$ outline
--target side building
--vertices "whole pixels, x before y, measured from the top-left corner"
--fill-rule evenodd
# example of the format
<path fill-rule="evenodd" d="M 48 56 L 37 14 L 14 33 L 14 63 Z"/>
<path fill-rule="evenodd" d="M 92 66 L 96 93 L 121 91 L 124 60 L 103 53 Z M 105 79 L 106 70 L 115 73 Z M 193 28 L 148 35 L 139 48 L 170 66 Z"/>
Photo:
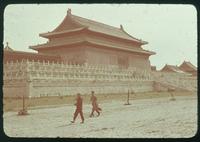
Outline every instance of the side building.
<path fill-rule="evenodd" d="M 196 69 L 196 67 L 190 63 L 190 66 L 186 65 L 183 65 L 186 63 L 182 62 L 185 63 L 180 65 L 181 66 L 174 65 L 170 65 L 166 64 L 160 71 L 153 71 L 152 69 L 152 73 L 154 80 L 154 89 L 159 91 L 163 90 L 167 91 L 170 88 L 176 88 L 176 90 L 195 91 L 197 91 L 197 76 L 195 75 L 194 74 L 195 70 L 196 72 L 198 71 L 193 69 Z M 192 70 L 191 68 L 192 66 Z"/>
<path fill-rule="evenodd" d="M 191 74 L 194 76 L 197 76 L 197 67 L 195 67 L 192 63 L 188 61 L 189 62 L 185 61 L 178 67 L 183 71 Z"/>

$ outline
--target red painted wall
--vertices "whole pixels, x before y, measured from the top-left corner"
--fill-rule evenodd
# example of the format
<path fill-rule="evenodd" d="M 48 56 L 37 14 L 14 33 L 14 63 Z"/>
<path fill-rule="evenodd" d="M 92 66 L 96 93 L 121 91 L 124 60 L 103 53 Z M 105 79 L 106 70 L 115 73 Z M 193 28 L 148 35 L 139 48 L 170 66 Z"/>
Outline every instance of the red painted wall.
<path fill-rule="evenodd" d="M 117 50 L 103 48 L 91 47 L 88 46 L 86 49 L 86 53 L 87 59 L 89 64 L 106 64 L 119 65 L 120 59 L 122 59 L 122 61 L 121 63 L 125 62 L 124 67 L 129 67 L 127 66 L 135 67 L 143 69 L 150 70 L 151 69 L 150 62 L 148 57 L 143 55 L 138 55 L 134 53 Z"/>
<path fill-rule="evenodd" d="M 41 49 L 40 53 L 48 54 L 59 55 L 64 62 L 67 63 L 82 64 L 85 62 L 86 57 L 85 53 L 85 49 L 81 46 L 72 46 L 74 47 L 69 47 L 55 48 L 50 50 L 46 50 L 42 51 Z"/>

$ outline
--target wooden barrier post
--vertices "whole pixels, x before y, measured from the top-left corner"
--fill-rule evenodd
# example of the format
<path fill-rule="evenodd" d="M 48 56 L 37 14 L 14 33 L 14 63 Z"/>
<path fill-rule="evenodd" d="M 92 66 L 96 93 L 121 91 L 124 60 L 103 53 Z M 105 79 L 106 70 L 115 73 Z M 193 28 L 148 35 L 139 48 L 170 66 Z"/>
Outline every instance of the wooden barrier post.
<path fill-rule="evenodd" d="M 129 102 L 129 97 L 130 93 L 128 89 L 127 99 L 127 103 L 123 104 L 126 105 L 131 105 Z"/>
<path fill-rule="evenodd" d="M 176 100 L 174 96 L 173 92 L 175 92 L 175 88 L 168 88 L 168 92 L 170 93 L 171 98 L 170 99 L 171 101 L 175 101 Z"/>
<path fill-rule="evenodd" d="M 23 94 L 22 99 L 22 108 L 18 113 L 18 115 L 22 116 L 23 115 L 28 115 L 28 112 L 25 106 L 25 96 Z"/>

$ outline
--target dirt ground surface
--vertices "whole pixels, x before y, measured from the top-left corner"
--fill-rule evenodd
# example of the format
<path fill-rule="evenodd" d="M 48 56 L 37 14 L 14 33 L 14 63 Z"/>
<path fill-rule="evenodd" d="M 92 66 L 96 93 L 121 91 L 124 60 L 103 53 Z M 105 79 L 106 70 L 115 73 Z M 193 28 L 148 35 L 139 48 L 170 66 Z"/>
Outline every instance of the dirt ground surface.
<path fill-rule="evenodd" d="M 106 138 L 167 138 L 192 137 L 197 133 L 197 93 L 187 92 L 174 92 L 175 100 L 171 100 L 170 94 L 166 92 L 158 93 L 160 92 L 152 92 L 150 93 L 146 93 L 130 94 L 130 101 L 131 105 L 124 105 L 126 102 L 127 94 L 121 95 L 97 95 L 99 104 L 103 111 L 99 117 L 96 116 L 90 119 L 89 115 L 91 110 L 91 104 L 89 104 L 89 96 L 83 96 L 84 102 L 83 110 L 85 119 L 85 124 L 80 124 L 80 115 L 74 124 L 69 123 L 72 119 L 75 108 L 73 105 L 74 96 L 58 98 L 45 98 L 29 100 L 30 102 L 25 102 L 29 105 L 28 109 L 29 115 L 25 116 L 17 116 L 17 109 L 10 109 L 13 111 L 5 111 L 3 115 L 4 122 L 4 128 L 5 134 L 11 137 L 70 137 L 77 138 L 81 137 Z M 17 100 L 15 105 L 22 100 Z"/>

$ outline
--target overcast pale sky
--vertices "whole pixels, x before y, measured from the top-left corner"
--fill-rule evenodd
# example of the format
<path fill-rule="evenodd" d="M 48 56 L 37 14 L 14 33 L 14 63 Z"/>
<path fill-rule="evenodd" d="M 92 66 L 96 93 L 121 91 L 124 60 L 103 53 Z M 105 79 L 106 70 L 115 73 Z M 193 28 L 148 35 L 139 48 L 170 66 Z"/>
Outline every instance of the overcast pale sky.
<path fill-rule="evenodd" d="M 156 65 L 158 69 L 162 68 L 165 64 L 180 65 L 184 60 L 189 61 L 196 66 L 197 64 L 197 13 L 195 7 L 191 5 L 175 5 L 141 4 L 44 4 L 36 5 L 38 4 L 18 4 L 16 5 L 8 5 L 4 12 L 4 43 L 9 42 L 10 47 L 15 50 L 30 51 L 34 51 L 28 48 L 30 45 L 34 45 L 46 42 L 47 40 L 39 36 L 40 33 L 51 31 L 57 27 L 62 21 L 66 15 L 68 7 L 72 9 L 72 14 L 104 23 L 112 26 L 119 27 L 121 23 L 125 30 L 134 37 L 150 42 L 142 48 L 156 52 L 156 55 L 151 56 L 150 59 L 152 65 Z"/>

